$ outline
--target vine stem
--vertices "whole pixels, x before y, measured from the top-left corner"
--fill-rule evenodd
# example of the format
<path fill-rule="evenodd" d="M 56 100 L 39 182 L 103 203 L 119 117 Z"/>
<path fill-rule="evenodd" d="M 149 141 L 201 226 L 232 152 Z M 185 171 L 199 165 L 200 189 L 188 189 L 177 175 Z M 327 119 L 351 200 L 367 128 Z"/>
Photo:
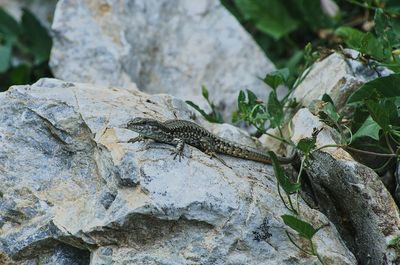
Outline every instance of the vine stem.
<path fill-rule="evenodd" d="M 307 158 L 308 160 L 308 156 L 305 156 L 301 161 L 299 172 L 297 178 L 296 183 L 299 183 L 300 182 L 300 178 L 303 170 L 304 170 L 304 164 L 306 160 Z M 296 201 L 297 211 L 300 216 L 300 212 L 299 197 L 299 192 L 298 190 L 296 197 Z"/>
<path fill-rule="evenodd" d="M 359 6 L 364 8 L 373 10 L 377 10 L 377 8 L 372 6 L 366 5 L 365 5 L 362 3 L 352 0 L 345 0 L 348 2 Z"/>
<path fill-rule="evenodd" d="M 386 143 L 389 149 L 392 153 L 395 153 L 393 149 L 389 140 L 388 135 L 387 133 L 384 133 Z"/>
<path fill-rule="evenodd" d="M 267 132 L 264 132 L 265 134 L 277 140 L 279 140 L 291 146 L 295 146 L 294 144 L 290 142 L 285 139 L 278 136 L 276 136 Z"/>
<path fill-rule="evenodd" d="M 314 253 L 308 251 L 304 249 L 294 242 L 293 238 L 290 235 L 288 231 L 286 231 L 284 232 L 288 235 L 287 236 L 293 245 L 303 252 L 309 255 L 314 256 Z"/>
<path fill-rule="evenodd" d="M 290 212 L 294 212 L 296 211 L 292 211 L 295 209 L 290 209 L 288 205 L 286 203 L 282 195 L 280 190 L 280 186 L 278 182 L 277 188 L 278 186 L 278 194 L 286 209 L 287 208 Z M 288 194 L 287 196 L 289 196 Z"/>
<path fill-rule="evenodd" d="M 318 148 L 313 151 L 313 152 L 318 151 L 322 149 L 330 147 L 334 147 L 350 150 L 356 152 L 372 155 L 386 157 L 397 157 L 397 155 L 396 154 L 378 153 L 375 152 L 362 150 L 358 149 L 345 145 L 342 145 L 333 144 L 329 145 L 325 145 Z"/>

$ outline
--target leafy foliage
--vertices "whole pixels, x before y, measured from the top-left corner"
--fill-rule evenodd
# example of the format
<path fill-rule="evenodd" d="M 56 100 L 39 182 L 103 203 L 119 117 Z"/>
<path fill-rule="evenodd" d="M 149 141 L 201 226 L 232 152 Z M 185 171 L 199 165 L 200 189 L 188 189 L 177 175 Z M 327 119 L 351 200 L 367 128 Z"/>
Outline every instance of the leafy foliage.
<path fill-rule="evenodd" d="M 315 150 L 316 142 L 316 138 L 314 137 L 309 137 L 311 138 L 306 138 L 300 139 L 300 140 L 297 144 L 297 149 L 301 151 L 306 154 L 309 154 L 314 148 Z"/>
<path fill-rule="evenodd" d="M 257 42 L 264 50 L 269 58 L 280 68 L 288 67 L 293 77 L 298 77 L 308 66 L 304 47 L 310 42 L 312 47 L 336 48 L 341 45 L 356 49 L 376 59 L 384 60 L 387 65 L 393 64 L 392 51 L 398 49 L 400 40 L 399 33 L 400 23 L 398 18 L 400 7 L 400 1 L 378 0 L 328 0 L 324 1 L 306 0 L 285 0 L 281 1 L 275 0 L 270 1 L 256 0 L 220 0 L 252 35 Z M 376 26 L 371 29 L 372 21 Z M 366 20 L 359 19 L 366 16 Z"/>
<path fill-rule="evenodd" d="M 282 215 L 282 220 L 283 218 L 284 223 L 297 232 L 303 237 L 307 239 L 311 240 L 314 235 L 318 230 L 313 227 L 312 225 L 307 222 L 301 220 L 294 216 L 290 215 Z"/>
<path fill-rule="evenodd" d="M 364 100 L 373 99 L 377 100 L 384 98 L 395 98 L 400 97 L 400 74 L 393 74 L 388 76 L 378 78 L 364 84 L 358 89 L 353 93 L 350 96 L 347 101 L 347 104 L 351 104 L 363 102 Z"/>
<path fill-rule="evenodd" d="M 271 86 L 272 90 L 269 95 L 268 100 L 266 104 L 261 100 L 257 98 L 255 94 L 249 90 L 241 91 L 238 96 L 238 110 L 233 115 L 232 121 L 235 123 L 241 121 L 252 125 L 257 129 L 259 133 L 264 133 L 267 127 L 267 125 L 272 128 L 280 127 L 283 123 L 284 119 L 284 107 L 287 102 L 287 97 L 278 100 L 277 88 L 281 85 L 287 84 L 289 77 L 289 70 L 285 68 L 267 74 L 263 80 L 267 85 Z"/>
<path fill-rule="evenodd" d="M 299 22 L 295 19 L 288 13 L 287 9 L 283 3 L 279 0 L 272 0 L 268 1 L 260 0 L 235 0 L 234 2 L 245 20 L 253 22 L 256 28 L 274 38 L 275 39 L 279 39 L 284 36 L 296 29 L 298 26 Z"/>
<path fill-rule="evenodd" d="M 211 122 L 218 123 L 224 123 L 223 118 L 220 112 L 218 112 L 216 107 L 213 102 L 210 101 L 209 97 L 209 93 L 206 87 L 204 86 L 203 85 L 201 89 L 202 91 L 202 95 L 209 105 L 211 109 L 211 111 L 212 112 L 208 113 L 202 109 L 197 105 L 191 101 L 186 101 L 186 103 L 195 109 L 204 117 L 209 121 Z"/>
<path fill-rule="evenodd" d="M 355 141 L 361 138 L 365 137 L 369 137 L 375 140 L 379 140 L 379 133 L 381 129 L 381 127 L 373 120 L 371 116 L 368 116 L 368 117 L 361 126 L 352 137 L 352 141 Z"/>
<path fill-rule="evenodd" d="M 48 65 L 48 63 L 52 41 L 46 28 L 43 27 L 38 20 L 29 10 L 23 8 L 23 11 L 20 24 L 11 16 L 0 7 L 0 91 L 5 91 L 9 86 L 17 84 L 24 84 L 33 82 L 42 77 L 51 75 Z"/>
<path fill-rule="evenodd" d="M 318 31 L 334 25 L 340 16 L 329 16 L 324 13 L 323 8 L 320 4 L 313 0 L 272 0 L 268 1 L 260 0 L 220 0 L 237 18 L 242 24 L 253 36 L 258 43 L 278 67 L 285 67 L 289 68 L 292 75 L 297 77 L 303 70 L 298 68 L 299 62 L 305 66 L 304 52 L 303 49 L 307 44 L 309 40 L 318 40 L 313 44 L 319 44 Z"/>
<path fill-rule="evenodd" d="M 337 109 L 333 101 L 328 95 L 324 95 L 318 109 L 320 119 L 337 130 L 340 136 L 341 143 L 337 146 L 356 152 L 374 155 L 373 164 L 383 160 L 383 165 L 376 168 L 377 172 L 385 172 L 394 166 L 395 158 L 399 159 L 400 145 L 400 2 L 388 0 L 332 0 L 323 1 L 301 0 L 268 1 L 222 0 L 223 4 L 231 11 L 252 35 L 278 67 L 284 68 L 266 76 L 263 81 L 273 89 L 266 103 L 256 98 L 249 90 L 241 92 L 238 98 L 238 111 L 234 113 L 234 122 L 243 121 L 257 129 L 259 135 L 266 132 L 267 128 L 277 128 L 280 133 L 284 122 L 285 110 L 291 107 L 296 107 L 296 103 L 289 100 L 289 94 L 283 97 L 278 97 L 277 88 L 283 84 L 288 86 L 289 93 L 298 85 L 307 74 L 307 67 L 320 58 L 324 58 L 335 50 L 341 52 L 343 47 L 355 49 L 360 53 L 356 58 L 348 58 L 360 61 L 378 74 L 378 78 L 363 85 L 349 97 L 345 111 Z M 282 215 L 285 224 L 295 230 L 299 236 L 309 241 L 310 250 L 303 249 L 297 245 L 291 233 L 287 232 L 288 238 L 294 245 L 310 255 L 316 255 L 321 263 L 323 263 L 313 245 L 312 238 L 318 229 L 301 218 L 299 209 L 294 208 L 291 197 L 299 193 L 301 172 L 309 165 L 308 159 L 312 158 L 312 153 L 325 147 L 316 148 L 316 131 L 311 138 L 301 139 L 296 146 L 281 135 L 276 138 L 292 146 L 304 154 L 296 182 L 292 181 L 285 173 L 274 153 L 270 154 L 278 184 L 278 191 L 285 206 L 293 215 Z M 382 66 L 391 69 L 394 73 L 389 76 L 380 76 Z M 398 246 L 399 239 L 389 243 Z M 280 191 L 281 187 L 286 194 L 284 198 Z M 313 47 L 324 46 L 315 51 Z M 331 4 L 323 7 L 322 2 Z M 343 56 L 350 57 L 347 53 L 343 52 Z"/>
<path fill-rule="evenodd" d="M 276 90 L 277 89 L 279 85 L 286 84 L 289 78 L 290 72 L 288 68 L 283 68 L 267 74 L 265 78 L 264 77 L 264 82 L 268 85 L 274 90 Z"/>
<path fill-rule="evenodd" d="M 269 155 L 271 158 L 274 170 L 275 175 L 279 184 L 287 194 L 292 194 L 300 190 L 300 183 L 293 183 L 286 174 L 285 174 L 283 169 L 279 163 L 279 161 L 277 157 L 274 152 L 270 151 Z"/>

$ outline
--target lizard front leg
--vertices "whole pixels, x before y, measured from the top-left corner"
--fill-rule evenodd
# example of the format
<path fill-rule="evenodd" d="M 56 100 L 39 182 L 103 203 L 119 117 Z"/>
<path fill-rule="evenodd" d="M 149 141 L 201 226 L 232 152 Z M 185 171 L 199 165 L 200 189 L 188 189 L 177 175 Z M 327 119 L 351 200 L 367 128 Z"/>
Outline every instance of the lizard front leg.
<path fill-rule="evenodd" d="M 173 142 L 177 144 L 176 145 L 174 150 L 175 151 L 171 152 L 171 156 L 173 154 L 174 155 L 173 159 L 175 160 L 177 156 L 179 157 L 179 161 L 181 161 L 181 159 L 183 156 L 184 144 L 185 144 L 183 140 L 179 138 L 175 138 L 174 137 Z"/>
<path fill-rule="evenodd" d="M 203 150 L 203 152 L 210 156 L 210 159 L 215 158 L 221 162 L 224 165 L 230 168 L 232 167 L 228 166 L 224 160 L 218 156 L 217 155 L 214 148 L 212 144 L 209 140 L 208 138 L 204 137 L 200 139 L 200 144 Z"/>
<path fill-rule="evenodd" d="M 134 138 L 129 139 L 128 142 L 129 143 L 133 143 L 138 142 L 145 141 L 149 138 L 144 137 L 146 136 L 140 135 Z"/>

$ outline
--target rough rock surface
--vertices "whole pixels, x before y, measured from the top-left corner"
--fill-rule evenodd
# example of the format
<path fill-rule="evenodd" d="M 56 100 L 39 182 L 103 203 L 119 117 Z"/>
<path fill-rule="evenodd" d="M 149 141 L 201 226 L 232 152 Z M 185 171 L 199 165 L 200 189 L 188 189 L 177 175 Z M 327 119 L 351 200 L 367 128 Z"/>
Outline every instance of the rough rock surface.
<path fill-rule="evenodd" d="M 0 95 L 0 183 L 0 264 L 23 264 L 214 264 L 313 264 L 316 259 L 301 252 L 290 243 L 285 234 L 285 227 L 280 216 L 287 213 L 277 193 L 276 182 L 269 165 L 224 156 L 231 169 L 194 148 L 186 146 L 183 161 L 171 160 L 171 146 L 154 142 L 129 144 L 127 140 L 137 134 L 123 128 L 128 120 L 137 116 L 149 116 L 164 120 L 172 118 L 190 119 L 191 113 L 182 101 L 167 95 L 147 95 L 137 90 L 64 82 L 53 79 L 43 79 L 31 86 L 16 86 Z M 332 224 L 318 231 L 314 239 L 315 246 L 326 264 L 356 264 L 355 258 L 344 245 Z M 301 211 L 315 227 L 330 223 L 324 215 L 300 202 Z M 232 140 L 249 143 L 237 129 L 230 127 L 225 137 L 232 135 Z"/>
<path fill-rule="evenodd" d="M 115 85 L 121 87 L 128 87 L 134 82 L 141 90 L 151 93 L 167 93 L 185 100 L 191 100 L 205 108 L 207 107 L 200 93 L 202 84 L 210 89 L 210 97 L 223 110 L 224 116 L 228 117 L 235 108 L 238 90 L 249 88 L 263 99 L 270 89 L 258 79 L 275 68 L 251 37 L 222 5 L 219 0 L 145 0 L 127 1 L 111 0 L 107 1 L 91 0 L 72 1 L 68 0 L 60 0 L 57 6 L 53 25 L 54 41 L 50 64 L 54 74 L 57 78 L 70 81 Z"/>
<path fill-rule="evenodd" d="M 396 204 L 377 174 L 373 170 L 354 161 L 350 155 L 341 148 L 330 147 L 314 153 L 307 170 L 316 200 L 320 208 L 338 228 L 348 246 L 356 256 L 360 264 L 398 264 L 400 257 L 396 250 L 388 246 L 389 241 L 400 236 L 400 221 L 398 209 Z M 319 118 L 313 115 L 306 109 L 301 109 L 293 118 L 293 133 L 292 140 L 297 143 L 301 138 L 311 137 L 314 128 L 323 129 L 317 136 L 317 148 L 328 145 L 337 144 L 338 133 L 330 127 L 319 121 Z"/>
<path fill-rule="evenodd" d="M 384 76 L 388 75 L 392 72 L 384 68 L 379 68 L 374 70 L 357 60 L 358 52 L 346 48 L 343 53 L 334 53 L 322 60 L 312 65 L 310 70 L 305 78 L 296 89 L 292 95 L 299 102 L 304 106 L 308 107 L 313 100 L 320 100 L 325 93 L 331 96 L 337 108 L 343 107 L 348 97 L 352 93 L 363 84 L 376 78 L 380 75 Z"/>

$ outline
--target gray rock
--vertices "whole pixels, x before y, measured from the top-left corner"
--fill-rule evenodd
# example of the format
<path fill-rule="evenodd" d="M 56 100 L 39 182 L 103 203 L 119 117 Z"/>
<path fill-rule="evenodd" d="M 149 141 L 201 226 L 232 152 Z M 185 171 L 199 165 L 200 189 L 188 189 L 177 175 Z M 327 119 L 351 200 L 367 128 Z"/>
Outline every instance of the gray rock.
<path fill-rule="evenodd" d="M 308 73 L 305 78 L 294 91 L 292 97 L 294 98 L 304 106 L 308 107 L 313 100 L 320 100 L 325 93 L 330 95 L 336 106 L 339 109 L 343 107 L 348 97 L 363 84 L 376 78 L 380 75 L 385 77 L 393 72 L 385 68 L 379 67 L 376 69 L 372 69 L 356 59 L 358 55 L 358 52 L 349 49 L 345 49 L 343 54 L 339 53 L 334 53 L 322 60 L 312 65 Z"/>
<path fill-rule="evenodd" d="M 258 77 L 263 77 L 268 72 L 272 71 L 274 67 L 251 37 L 222 5 L 219 0 L 183 0 L 171 1 L 167 0 L 111 1 L 106 2 L 89 0 L 75 1 L 60 0 L 57 6 L 53 25 L 54 41 L 50 64 L 55 77 L 65 80 L 129 87 L 135 82 L 140 89 L 150 93 L 167 93 L 185 100 L 190 100 L 207 109 L 207 105 L 201 95 L 201 86 L 206 85 L 210 91 L 210 97 L 222 109 L 226 119 L 236 109 L 238 90 L 248 88 L 264 99 L 269 89 Z"/>
<path fill-rule="evenodd" d="M 330 147 L 314 153 L 306 170 L 316 199 L 319 207 L 335 224 L 348 246 L 356 256 L 360 264 L 396 264 L 399 257 L 398 252 L 392 247 L 387 246 L 389 241 L 400 236 L 400 221 L 398 208 L 391 195 L 380 180 L 378 175 L 371 169 L 353 160 L 350 154 L 340 148 Z M 292 139 L 296 144 L 301 138 L 311 137 L 314 128 L 323 129 L 318 135 L 316 144 L 317 148 L 328 145 L 334 145 L 338 134 L 335 130 L 321 122 L 318 117 L 314 116 L 306 109 L 301 109 L 293 118 L 293 135 Z"/>
<path fill-rule="evenodd" d="M 90 256 L 90 264 L 187 264 L 313 264 L 317 259 L 300 252 L 287 238 L 281 215 L 288 213 L 279 198 L 271 166 L 226 156 L 223 158 L 232 168 L 227 167 L 189 145 L 185 149 L 185 158 L 180 162 L 170 156 L 171 146 L 152 142 L 132 144 L 125 142 L 137 134 L 124 128 L 128 120 L 138 116 L 147 116 L 162 120 L 174 118 L 190 119 L 191 113 L 182 101 L 167 95 L 148 95 L 134 89 L 123 89 L 76 83 L 67 83 L 52 79 L 43 79 L 31 86 L 16 86 L 0 95 L 0 183 L 0 214 L 2 222 L 0 229 L 0 259 L 18 264 L 76 264 L 78 254 L 84 260 Z M 356 260 L 341 240 L 335 228 L 324 215 L 299 201 L 302 212 L 315 227 L 330 224 L 317 232 L 313 239 L 318 252 L 327 264 L 356 264 Z M 233 127 L 228 127 L 226 136 L 244 143 L 251 142 L 249 137 Z M 213 131 L 223 134 L 222 129 L 214 125 Z M 124 185 L 121 179 L 130 180 L 131 185 Z M 200 122 L 209 129 L 207 121 Z"/>

